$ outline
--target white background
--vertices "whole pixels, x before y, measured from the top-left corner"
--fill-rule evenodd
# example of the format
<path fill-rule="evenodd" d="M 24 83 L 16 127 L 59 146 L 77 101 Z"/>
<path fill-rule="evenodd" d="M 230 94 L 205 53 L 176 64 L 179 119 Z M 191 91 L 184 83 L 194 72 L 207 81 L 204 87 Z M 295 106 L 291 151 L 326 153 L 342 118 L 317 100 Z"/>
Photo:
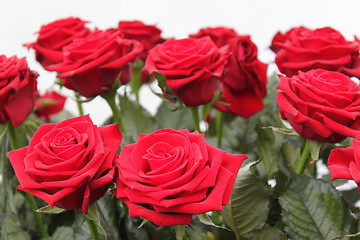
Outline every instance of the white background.
<path fill-rule="evenodd" d="M 197 32 L 200 28 L 222 26 L 234 28 L 240 35 L 250 35 L 253 41 L 258 46 L 259 57 L 262 61 L 271 64 L 270 71 L 274 71 L 273 61 L 275 56 L 268 48 L 274 35 L 279 31 L 285 32 L 291 28 L 301 25 L 310 28 L 316 28 L 328 26 L 340 31 L 349 40 L 353 40 L 355 35 L 360 36 L 360 0 L 304 0 L 300 1 L 286 0 L 188 0 L 173 1 L 169 0 L 71 0 L 0 0 L 0 55 L 4 54 L 9 57 L 13 55 L 20 57 L 27 57 L 31 69 L 40 73 L 38 89 L 43 90 L 52 86 L 55 79 L 55 74 L 47 72 L 35 61 L 34 51 L 25 49 L 22 44 L 36 41 L 36 32 L 44 25 L 60 18 L 74 16 L 91 22 L 90 27 L 104 29 L 111 27 L 116 27 L 120 20 L 139 20 L 147 24 L 156 24 L 163 32 L 162 37 L 182 38 Z M 89 114 L 96 124 L 101 124 L 105 118 L 111 114 L 105 102 L 97 98 L 93 102 L 85 104 L 85 112 Z M 140 102 L 154 113 L 159 100 L 148 91 L 143 91 Z M 74 102 L 69 98 L 65 108 L 77 114 Z M 71 94 L 65 90 L 64 94 Z"/>

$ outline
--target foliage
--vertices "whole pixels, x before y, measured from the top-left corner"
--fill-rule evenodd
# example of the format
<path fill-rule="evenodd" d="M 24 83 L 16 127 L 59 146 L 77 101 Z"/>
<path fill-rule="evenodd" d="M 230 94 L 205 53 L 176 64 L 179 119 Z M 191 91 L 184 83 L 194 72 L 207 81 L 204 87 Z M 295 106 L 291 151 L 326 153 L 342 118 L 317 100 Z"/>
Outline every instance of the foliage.
<path fill-rule="evenodd" d="M 245 153 L 249 156 L 238 173 L 229 204 L 225 206 L 223 212 L 215 212 L 193 217 L 193 221 L 190 225 L 159 228 L 152 223 L 143 219 L 128 217 L 128 207 L 109 192 L 92 206 L 91 214 L 87 217 L 96 223 L 101 239 L 120 239 L 125 240 L 186 239 L 198 240 L 213 239 L 247 239 L 251 240 L 292 239 L 331 239 L 360 231 L 358 217 L 360 212 L 357 203 L 359 197 L 357 188 L 340 191 L 336 187 L 345 183 L 345 181 L 337 181 L 331 182 L 330 175 L 318 176 L 316 169 L 321 166 L 325 169 L 330 150 L 337 146 L 330 144 L 311 143 L 311 158 L 318 161 L 308 166 L 303 176 L 294 172 L 298 164 L 303 150 L 304 140 L 280 119 L 275 100 L 278 77 L 274 74 L 268 81 L 268 94 L 264 101 L 264 110 L 247 120 L 227 115 L 224 120 L 222 149 L 233 154 Z M 31 208 L 27 202 L 23 193 L 15 190 L 18 183 L 7 157 L 10 148 L 7 125 L 0 125 L 0 159 L 1 173 L 0 196 L 0 223 L 1 239 L 40 239 Z M 124 135 L 123 145 L 133 143 L 141 133 L 149 133 L 161 128 L 184 129 L 193 130 L 192 117 L 188 108 L 180 108 L 171 101 L 163 101 L 154 117 L 129 94 L 123 95 L 118 94 L 118 106 L 121 110 L 121 117 L 128 131 Z M 84 221 L 84 215 L 47 206 L 42 200 L 36 199 L 37 203 L 51 240 L 91 239 L 91 234 Z M 32 115 L 16 130 L 20 146 L 25 146 L 41 122 Z M 205 124 L 207 142 L 216 146 L 216 124 L 213 120 Z M 214 116 L 215 109 L 204 105 L 204 112 Z M 349 139 L 337 145 L 344 147 L 349 145 Z M 63 118 L 70 117 L 67 112 Z M 111 118 L 105 124 L 112 123 Z"/>

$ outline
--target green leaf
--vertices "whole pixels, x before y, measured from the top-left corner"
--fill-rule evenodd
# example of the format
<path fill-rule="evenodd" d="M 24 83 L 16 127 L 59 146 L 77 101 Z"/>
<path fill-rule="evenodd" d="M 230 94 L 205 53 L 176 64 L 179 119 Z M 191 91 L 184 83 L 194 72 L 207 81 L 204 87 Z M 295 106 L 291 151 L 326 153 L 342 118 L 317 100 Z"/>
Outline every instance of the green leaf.
<path fill-rule="evenodd" d="M 24 231 L 18 231 L 16 232 L 10 233 L 5 236 L 5 239 L 8 240 L 31 240 L 31 238 L 30 234 Z"/>
<path fill-rule="evenodd" d="M 105 236 L 106 239 L 106 232 L 104 228 L 102 227 L 98 213 L 96 203 L 96 201 L 88 206 L 88 214 L 84 216 L 86 217 L 86 218 L 94 222 L 103 232 Z"/>
<path fill-rule="evenodd" d="M 216 227 L 216 226 L 210 218 L 206 213 L 202 214 L 197 215 L 197 216 L 202 223 L 207 225 Z"/>
<path fill-rule="evenodd" d="M 63 87 L 64 81 L 62 78 L 56 78 L 55 83 L 56 84 L 58 84 L 61 88 L 60 89 Z"/>
<path fill-rule="evenodd" d="M 97 211 L 101 222 L 103 227 L 104 228 L 109 239 L 119 239 L 120 237 L 120 233 L 121 229 L 116 225 L 120 222 L 121 215 L 120 204 L 121 200 L 115 198 L 114 199 L 112 194 L 106 194 L 96 202 L 97 206 Z"/>
<path fill-rule="evenodd" d="M 91 235 L 88 227 L 87 224 L 83 224 L 85 220 L 84 216 L 80 214 L 78 214 L 77 216 L 76 214 L 74 221 L 72 225 L 72 229 L 74 230 L 74 238 L 77 240 L 87 240 L 91 239 Z"/>
<path fill-rule="evenodd" d="M 8 125 L 6 124 L 0 124 L 0 143 L 1 145 L 5 136 L 6 136 L 7 130 Z"/>
<path fill-rule="evenodd" d="M 286 169 L 280 169 L 289 174 L 289 171 L 293 171 L 293 169 L 295 169 L 299 162 L 301 157 L 301 148 L 300 146 L 296 147 L 292 145 L 292 144 L 288 142 L 284 142 L 281 147 L 282 153 L 284 160 L 284 162 Z"/>
<path fill-rule="evenodd" d="M 76 116 L 72 113 L 64 109 L 61 112 L 53 115 L 51 115 L 51 121 L 54 122 L 60 122 L 66 119 L 72 118 Z"/>
<path fill-rule="evenodd" d="M 74 240 L 74 235 L 73 237 L 74 232 L 72 228 L 71 227 L 67 227 L 62 226 L 58 227 L 57 226 L 56 230 L 50 239 L 51 240 Z"/>
<path fill-rule="evenodd" d="M 355 206 L 359 199 L 359 189 L 357 188 L 353 188 L 355 189 L 352 189 L 344 191 L 341 192 L 344 199 L 349 205 L 354 207 L 355 208 L 356 208 L 356 212 L 360 212 L 360 209 L 357 207 L 355 207 Z"/>
<path fill-rule="evenodd" d="M 154 76 L 156 79 L 159 87 L 162 91 L 164 93 L 162 96 L 157 94 L 161 99 L 166 100 L 173 100 L 178 103 L 183 104 L 182 102 L 177 96 L 173 90 L 169 87 L 168 86 L 166 80 L 165 75 L 157 73 L 158 72 L 153 71 Z"/>
<path fill-rule="evenodd" d="M 353 180 L 343 179 L 338 179 L 332 180 L 331 177 L 331 173 L 329 173 L 324 175 L 320 178 L 323 180 L 331 183 L 335 188 L 342 185 L 346 184 L 350 181 L 351 181 Z"/>
<path fill-rule="evenodd" d="M 175 225 L 174 228 L 176 235 L 176 240 L 182 240 L 184 239 L 186 235 L 185 234 L 185 225 Z"/>
<path fill-rule="evenodd" d="M 19 222 L 19 219 L 17 215 L 8 208 L 7 207 L 5 214 L 4 219 L 2 219 L 1 232 L 1 239 L 8 240 L 12 239 L 15 240 L 30 240 L 31 238 L 29 234 L 25 231 L 24 230 Z"/>
<path fill-rule="evenodd" d="M 9 208 L 13 213 L 17 215 L 23 207 L 26 202 L 26 198 L 24 197 L 23 193 L 16 191 L 14 192 L 13 190 L 17 188 L 15 187 L 19 184 L 17 179 L 16 176 L 13 176 L 9 182 L 9 186 L 7 190 L 8 204 Z"/>
<path fill-rule="evenodd" d="M 313 161 L 317 161 L 319 158 L 319 154 L 322 144 L 322 142 L 310 140 L 310 149 L 311 157 Z"/>
<path fill-rule="evenodd" d="M 276 88 L 279 82 L 279 78 L 277 72 L 274 71 L 268 79 L 268 81 L 266 85 L 267 90 L 267 94 L 263 101 L 264 106 L 262 110 L 258 115 L 261 115 L 261 122 L 264 122 L 263 126 L 267 125 L 274 126 L 281 126 L 281 120 L 279 112 L 279 108 L 276 102 L 278 91 Z"/>
<path fill-rule="evenodd" d="M 351 217 L 345 202 L 341 197 L 340 193 L 336 191 L 330 183 L 315 179 L 305 175 L 296 175 L 294 180 L 288 187 L 282 196 L 280 196 L 279 200 L 283 210 L 283 221 L 285 225 L 285 229 L 291 239 L 331 239 L 349 233 L 351 227 L 355 222 L 354 218 Z"/>
<path fill-rule="evenodd" d="M 251 240 L 287 240 L 287 238 L 285 234 L 278 228 L 274 227 L 271 227 L 267 225 L 265 225 L 261 230 L 257 231 L 251 236 Z"/>
<path fill-rule="evenodd" d="M 49 205 L 42 207 L 36 210 L 36 212 L 40 213 L 53 214 L 57 214 L 61 213 L 66 210 L 64 209 L 58 208 L 54 206 L 55 207 L 52 207 Z"/>
<path fill-rule="evenodd" d="M 226 222 L 231 228 L 236 236 L 241 239 L 243 237 L 248 235 L 253 231 L 260 228 L 264 225 L 268 215 L 269 209 L 269 193 L 267 187 L 263 181 L 255 177 L 250 171 L 251 163 L 241 168 L 237 176 L 233 189 L 230 202 L 227 206 L 224 206 L 224 213 L 223 215 Z"/>
<path fill-rule="evenodd" d="M 127 133 L 132 134 L 137 137 L 140 133 L 149 133 L 153 131 L 154 120 L 150 113 L 137 102 L 130 99 L 126 96 L 119 95 L 120 107 L 121 115 L 123 123 L 124 122 Z"/>
<path fill-rule="evenodd" d="M 256 141 L 256 145 L 258 149 L 256 153 L 259 160 L 260 158 L 260 163 L 256 165 L 258 171 L 260 176 L 269 179 L 273 178 L 273 174 L 279 170 L 278 164 L 280 160 L 281 156 L 280 148 L 281 148 L 283 136 L 279 135 L 273 133 L 270 129 L 256 128 L 258 134 L 258 138 Z"/>
<path fill-rule="evenodd" d="M 143 220 L 139 226 L 138 228 L 142 228 L 140 227 L 145 226 L 143 225 L 150 221 L 146 220 L 148 219 L 143 219 Z"/>
<path fill-rule="evenodd" d="M 166 79 L 164 75 L 156 72 L 157 71 L 153 71 L 153 74 L 157 81 L 160 88 L 163 89 L 167 88 Z"/>
<path fill-rule="evenodd" d="M 205 224 L 206 225 L 215 227 L 220 228 L 227 229 L 221 226 L 216 225 L 206 213 L 203 214 L 201 214 L 197 215 L 197 216 L 201 223 Z"/>
<path fill-rule="evenodd" d="M 268 127 L 261 127 L 259 128 L 266 129 L 268 128 L 271 129 L 275 132 L 279 133 L 285 136 L 299 136 L 299 135 L 295 130 L 287 128 L 282 128 L 270 126 L 266 126 Z"/>
<path fill-rule="evenodd" d="M 100 227 L 101 228 L 102 228 L 98 214 L 97 210 L 96 203 L 93 203 L 88 206 L 88 214 L 84 216 L 90 220 L 94 221 L 96 225 Z"/>
<path fill-rule="evenodd" d="M 227 106 L 230 104 L 223 102 L 219 102 L 220 98 L 224 97 L 223 96 L 223 94 L 220 90 L 220 88 L 219 86 L 215 92 L 214 96 L 212 100 L 209 104 L 209 105 L 214 106 L 212 105 L 218 104 L 222 106 Z"/>
<path fill-rule="evenodd" d="M 128 218 L 124 218 L 124 223 L 123 228 L 124 228 L 123 232 L 126 232 L 127 238 L 130 240 L 137 240 L 139 239 L 144 240 L 148 240 L 153 239 L 151 240 L 160 239 L 171 239 L 174 235 L 174 233 L 173 228 L 167 227 L 160 228 L 156 225 L 149 221 L 140 228 L 138 227 L 145 221 L 141 218 L 132 218 L 126 217 Z"/>
<path fill-rule="evenodd" d="M 168 102 L 163 102 L 159 107 L 157 112 L 154 118 L 155 118 L 155 124 L 156 122 L 154 129 L 171 128 L 176 130 L 185 129 L 193 129 L 192 115 L 191 114 L 189 110 L 185 108 L 179 111 L 173 112 L 169 112 L 170 110 L 174 105 L 174 103 Z"/>

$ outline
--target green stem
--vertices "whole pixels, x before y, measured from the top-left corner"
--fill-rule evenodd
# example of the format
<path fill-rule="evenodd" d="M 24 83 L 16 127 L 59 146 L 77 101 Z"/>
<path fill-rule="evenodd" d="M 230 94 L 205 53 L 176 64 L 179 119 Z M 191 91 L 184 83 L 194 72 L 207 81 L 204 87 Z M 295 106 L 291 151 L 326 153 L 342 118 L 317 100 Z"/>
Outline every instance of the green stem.
<path fill-rule="evenodd" d="M 302 153 L 301 158 L 296 170 L 296 173 L 300 175 L 304 173 L 305 170 L 309 163 L 310 157 L 310 140 L 308 139 L 306 139 L 306 142 Z"/>
<path fill-rule="evenodd" d="M 109 92 L 101 95 L 107 102 L 111 109 L 113 114 L 113 121 L 119 123 L 119 127 L 122 133 L 126 133 L 125 127 L 122 121 L 121 117 L 120 110 L 117 106 L 116 101 L 116 91 L 111 91 Z"/>
<path fill-rule="evenodd" d="M 360 232 L 357 232 L 359 233 L 347 235 L 339 237 L 333 238 L 332 240 L 342 239 L 345 238 L 355 237 L 360 236 Z"/>
<path fill-rule="evenodd" d="M 49 236 L 46 229 L 41 217 L 39 213 L 35 211 L 39 208 L 38 207 L 36 201 L 33 195 L 29 194 L 30 193 L 25 192 L 26 197 L 28 201 L 34 210 L 33 213 L 39 229 L 43 238 L 45 238 L 49 237 Z M 15 129 L 11 122 L 9 120 L 8 127 L 8 134 L 12 150 L 18 149 L 19 148 L 18 144 L 16 140 L 16 134 Z"/>
<path fill-rule="evenodd" d="M 144 65 L 144 63 L 140 60 L 139 60 L 133 64 L 132 71 L 132 79 L 130 82 L 131 89 L 132 91 L 135 95 L 136 101 L 139 102 L 139 91 L 141 87 L 141 79 L 140 81 L 141 75 L 141 71 Z"/>
<path fill-rule="evenodd" d="M 244 133 L 243 140 L 242 138 L 241 144 L 239 150 L 240 152 L 245 153 L 247 149 L 247 140 L 249 132 L 250 126 L 250 118 L 248 118 L 247 120 L 246 118 L 246 123 Z"/>
<path fill-rule="evenodd" d="M 216 126 L 217 142 L 217 147 L 220 148 L 221 148 L 222 143 L 223 127 L 224 117 L 224 113 L 218 110 L 216 112 L 215 122 L 216 120 Z"/>
<path fill-rule="evenodd" d="M 85 218 L 87 223 L 92 237 L 92 240 L 97 240 L 101 239 L 99 238 L 99 234 L 97 228 L 97 227 L 94 221 L 89 219 L 86 216 Z"/>
<path fill-rule="evenodd" d="M 7 132 L 8 130 L 8 135 L 12 151 L 13 150 L 17 149 L 19 148 L 18 144 L 16 140 L 16 135 L 15 128 L 9 120 L 8 125 L 8 127 Z"/>
<path fill-rule="evenodd" d="M 41 217 L 39 213 L 35 211 L 38 209 L 38 206 L 34 197 L 34 196 L 29 193 L 25 192 L 26 197 L 28 201 L 32 207 L 34 211 L 33 212 L 35 219 L 37 223 L 39 229 L 43 238 L 49 237 L 49 236 L 46 229 Z"/>
<path fill-rule="evenodd" d="M 75 96 L 76 100 L 79 113 L 79 115 L 84 115 L 83 107 L 81 102 L 80 95 L 77 93 L 75 93 Z"/>
<path fill-rule="evenodd" d="M 194 125 L 194 129 L 200 133 L 201 132 L 200 129 L 200 124 L 199 117 L 198 106 L 192 106 L 194 107 L 189 107 L 192 114 L 193 123 Z"/>

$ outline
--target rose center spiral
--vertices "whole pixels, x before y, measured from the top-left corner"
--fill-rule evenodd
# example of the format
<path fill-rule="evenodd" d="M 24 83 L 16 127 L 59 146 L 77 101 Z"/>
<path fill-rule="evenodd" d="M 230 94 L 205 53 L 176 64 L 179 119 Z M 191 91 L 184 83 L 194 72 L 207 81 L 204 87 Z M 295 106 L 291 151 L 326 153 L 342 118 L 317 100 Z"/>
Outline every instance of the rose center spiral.
<path fill-rule="evenodd" d="M 69 133 L 66 133 L 61 135 L 56 136 L 51 144 L 52 147 L 59 146 L 69 145 L 73 145 L 77 143 L 76 142 L 75 139 L 73 135 Z"/>

